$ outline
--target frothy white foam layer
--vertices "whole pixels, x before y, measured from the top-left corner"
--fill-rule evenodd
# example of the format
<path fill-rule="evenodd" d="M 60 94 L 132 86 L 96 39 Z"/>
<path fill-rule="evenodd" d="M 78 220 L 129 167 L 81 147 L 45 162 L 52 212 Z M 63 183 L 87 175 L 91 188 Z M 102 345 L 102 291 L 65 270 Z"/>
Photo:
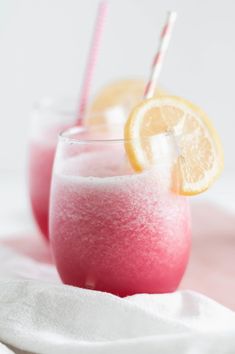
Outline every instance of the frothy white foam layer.
<path fill-rule="evenodd" d="M 63 131 L 69 128 L 68 124 L 54 124 L 49 125 L 49 123 L 46 127 L 44 126 L 39 126 L 32 129 L 31 135 L 31 139 L 32 143 L 51 148 L 52 147 L 56 148 L 56 146 L 58 139 L 58 135 Z"/>
<path fill-rule="evenodd" d="M 84 152 L 77 156 L 70 157 L 65 161 L 60 164 L 59 169 L 59 174 L 76 177 L 80 176 L 83 177 L 98 177 L 102 178 L 107 177 L 120 176 L 129 174 L 133 174 L 133 172 L 126 157 L 124 150 L 117 147 L 112 147 L 111 150 L 104 150 L 100 146 L 98 151 L 88 151 Z M 89 145 L 87 148 L 89 149 Z"/>
<path fill-rule="evenodd" d="M 99 146 L 99 151 L 87 151 L 83 152 L 79 155 L 69 157 L 62 161 L 57 161 L 55 171 L 56 176 L 67 180 L 67 183 L 88 183 L 107 184 L 111 183 L 112 185 L 117 184 L 142 183 L 146 179 L 146 184 L 150 183 L 154 183 L 165 190 L 170 188 L 171 182 L 171 166 L 168 161 L 163 161 L 154 166 L 150 169 L 140 173 L 136 173 L 132 168 L 128 160 L 123 146 L 117 145 L 111 146 L 107 151 L 107 146 L 103 147 Z"/>

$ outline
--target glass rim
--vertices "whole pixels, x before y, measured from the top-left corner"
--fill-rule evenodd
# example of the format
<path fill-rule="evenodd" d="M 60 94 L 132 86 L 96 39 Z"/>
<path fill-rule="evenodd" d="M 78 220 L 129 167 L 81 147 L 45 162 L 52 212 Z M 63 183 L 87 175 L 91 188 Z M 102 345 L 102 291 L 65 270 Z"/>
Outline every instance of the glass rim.
<path fill-rule="evenodd" d="M 62 141 L 66 143 L 80 144 L 99 143 L 123 143 L 137 140 L 137 137 L 136 139 L 114 138 L 90 139 L 78 138 L 73 135 L 88 131 L 93 131 L 93 127 L 95 132 L 95 127 L 87 126 L 74 126 L 76 127 L 69 128 L 62 131 L 58 134 L 59 141 Z M 146 140 L 154 137 L 165 138 L 173 138 L 174 136 L 173 132 L 171 131 L 165 131 L 167 132 L 159 133 L 150 136 L 146 136 Z M 96 126 L 96 128 L 101 127 L 106 127 L 108 126 L 104 124 L 104 125 L 101 124 Z M 113 127 L 124 127 L 118 124 L 113 124 Z"/>
<path fill-rule="evenodd" d="M 56 114 L 68 116 L 72 116 L 76 118 L 78 101 L 75 97 L 66 96 L 64 97 L 57 97 L 45 96 L 43 97 L 38 99 L 33 102 L 32 109 L 38 111 L 43 111 L 51 113 L 51 112 Z M 123 109 L 123 105 L 119 104 L 116 104 L 96 112 L 91 112 L 88 106 L 88 109 L 86 113 L 87 116 L 90 116 L 95 117 L 100 115 L 101 114 L 105 114 L 112 113 L 115 109 L 119 108 Z"/>

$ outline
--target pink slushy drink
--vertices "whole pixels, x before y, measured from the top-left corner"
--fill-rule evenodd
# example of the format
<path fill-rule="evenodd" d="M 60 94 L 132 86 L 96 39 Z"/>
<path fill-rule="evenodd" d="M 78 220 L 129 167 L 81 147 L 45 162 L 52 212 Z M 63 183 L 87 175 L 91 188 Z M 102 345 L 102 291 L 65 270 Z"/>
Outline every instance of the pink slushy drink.
<path fill-rule="evenodd" d="M 76 286 L 104 291 L 123 296 L 139 293 L 160 293 L 173 291 L 177 288 L 185 270 L 189 255 L 190 245 L 190 218 L 188 204 L 186 198 L 175 194 L 171 189 L 171 169 L 169 163 L 162 163 L 142 173 L 134 173 L 127 160 L 122 140 L 113 140 L 92 141 L 92 136 L 88 136 L 86 141 L 80 137 L 78 133 L 65 133 L 64 137 L 60 138 L 54 170 L 51 198 L 50 215 L 50 239 L 57 268 L 64 283 Z"/>
<path fill-rule="evenodd" d="M 36 222 L 42 234 L 48 239 L 49 235 L 48 226 L 49 202 L 50 189 L 52 170 L 58 135 L 63 130 L 71 126 L 75 119 L 72 111 L 67 107 L 69 104 L 62 101 L 58 102 L 49 100 L 44 100 L 39 104 L 38 104 L 33 113 L 29 149 L 29 191 L 32 211 Z"/>
<path fill-rule="evenodd" d="M 56 144 L 53 144 L 53 140 L 48 139 L 48 141 L 32 141 L 30 145 L 29 170 L 29 176 L 30 196 L 32 211 L 35 219 L 37 223 L 42 234 L 48 239 L 48 220 L 49 202 L 50 184 Z"/>

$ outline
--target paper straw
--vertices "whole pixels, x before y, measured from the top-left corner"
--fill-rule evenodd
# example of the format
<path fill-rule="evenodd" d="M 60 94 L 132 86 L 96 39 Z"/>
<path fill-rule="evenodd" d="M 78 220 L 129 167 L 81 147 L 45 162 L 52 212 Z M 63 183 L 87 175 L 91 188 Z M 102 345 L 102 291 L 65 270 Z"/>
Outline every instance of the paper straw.
<path fill-rule="evenodd" d="M 89 53 L 86 67 L 83 81 L 82 86 L 79 106 L 78 113 L 77 122 L 78 126 L 83 124 L 84 117 L 86 110 L 90 94 L 91 85 L 94 74 L 94 70 L 96 65 L 98 54 L 100 47 L 101 39 L 103 31 L 105 19 L 108 7 L 108 2 L 102 0 L 99 4 L 95 23 Z"/>
<path fill-rule="evenodd" d="M 156 89 L 157 83 L 161 70 L 164 59 L 168 48 L 172 33 L 173 28 L 177 17 L 177 13 L 172 11 L 167 13 L 167 17 L 161 33 L 159 45 L 158 50 L 155 57 L 154 58 L 153 63 L 151 69 L 150 77 L 145 89 L 144 96 L 145 99 L 151 98 L 153 96 Z"/>

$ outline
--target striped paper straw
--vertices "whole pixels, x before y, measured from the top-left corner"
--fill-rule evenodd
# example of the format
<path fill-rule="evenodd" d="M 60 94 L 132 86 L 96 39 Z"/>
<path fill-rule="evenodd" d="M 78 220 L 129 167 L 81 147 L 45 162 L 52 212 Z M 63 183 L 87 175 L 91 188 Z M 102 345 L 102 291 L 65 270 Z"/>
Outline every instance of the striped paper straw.
<path fill-rule="evenodd" d="M 90 94 L 91 85 L 94 74 L 94 71 L 96 64 L 102 36 L 104 25 L 106 15 L 108 7 L 108 2 L 104 1 L 99 3 L 97 15 L 94 27 L 88 58 L 82 85 L 78 114 L 77 121 L 77 125 L 82 125 L 86 111 L 87 106 Z"/>
<path fill-rule="evenodd" d="M 177 13 L 172 11 L 167 13 L 167 18 L 161 33 L 159 45 L 157 53 L 155 57 L 154 58 L 153 63 L 151 69 L 150 77 L 145 89 L 144 96 L 145 99 L 151 98 L 153 96 L 156 89 L 157 82 L 159 77 L 164 59 L 168 48 L 172 33 L 173 28 L 177 17 Z"/>

